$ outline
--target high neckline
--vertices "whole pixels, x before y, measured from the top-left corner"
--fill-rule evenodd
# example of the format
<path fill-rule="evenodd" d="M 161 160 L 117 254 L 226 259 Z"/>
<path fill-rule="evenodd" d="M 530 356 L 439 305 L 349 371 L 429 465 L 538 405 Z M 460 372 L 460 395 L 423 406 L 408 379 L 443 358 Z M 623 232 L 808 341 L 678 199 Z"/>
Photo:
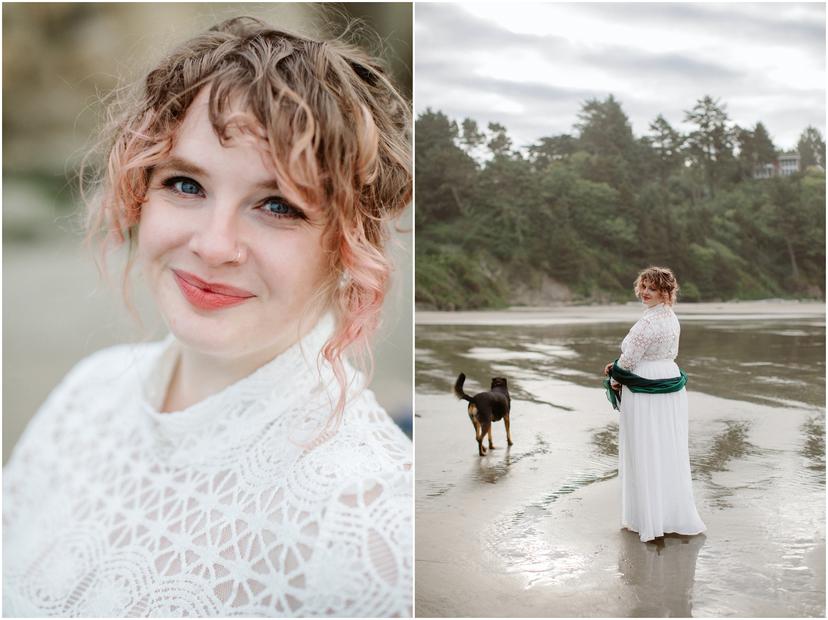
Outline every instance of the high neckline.
<path fill-rule="evenodd" d="M 317 362 L 319 352 L 334 330 L 334 317 L 326 313 L 308 333 L 293 345 L 251 373 L 214 394 L 184 409 L 168 412 L 160 412 L 182 346 L 171 333 L 160 344 L 159 351 L 148 364 L 141 385 L 142 408 L 156 431 L 170 440 L 182 438 L 205 427 L 234 410 L 238 410 L 242 402 L 247 403 L 265 399 L 275 391 L 285 392 L 287 396 L 309 380 L 318 383 L 320 379 Z"/>
<path fill-rule="evenodd" d="M 644 311 L 644 315 L 651 314 L 663 309 L 667 307 L 667 306 L 663 301 L 653 306 L 646 306 Z"/>

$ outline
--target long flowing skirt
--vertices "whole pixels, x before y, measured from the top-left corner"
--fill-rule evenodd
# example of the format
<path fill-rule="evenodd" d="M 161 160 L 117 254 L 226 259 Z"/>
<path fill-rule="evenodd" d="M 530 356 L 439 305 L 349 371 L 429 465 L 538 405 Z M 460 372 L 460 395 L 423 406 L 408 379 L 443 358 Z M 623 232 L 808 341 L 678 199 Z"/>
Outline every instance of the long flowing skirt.
<path fill-rule="evenodd" d="M 638 533 L 642 541 L 649 541 L 666 533 L 697 534 L 706 529 L 696 510 L 692 487 L 688 442 L 688 407 L 686 390 L 665 394 L 634 393 L 623 387 L 619 429 L 619 475 L 622 492 L 622 526 Z M 635 369 L 637 375 L 650 379 L 671 378 L 679 375 L 678 367 L 673 360 L 641 361 Z"/>

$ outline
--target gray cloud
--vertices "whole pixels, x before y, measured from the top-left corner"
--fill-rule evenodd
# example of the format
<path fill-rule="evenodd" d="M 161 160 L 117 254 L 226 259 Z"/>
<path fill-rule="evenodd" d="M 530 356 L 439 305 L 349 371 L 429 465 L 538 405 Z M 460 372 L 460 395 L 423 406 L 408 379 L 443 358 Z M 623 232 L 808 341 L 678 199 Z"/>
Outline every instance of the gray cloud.
<path fill-rule="evenodd" d="M 507 126 L 516 143 L 525 144 L 554 133 L 571 133 L 582 103 L 589 98 L 605 98 L 611 89 L 629 116 L 636 135 L 646 134 L 650 122 L 661 113 L 673 124 L 681 127 L 686 111 L 707 93 L 728 105 L 732 119 L 744 126 L 763 121 L 781 146 L 791 146 L 807 123 L 824 130 L 825 94 L 821 83 L 782 85 L 773 81 L 764 66 L 713 60 L 688 53 L 646 51 L 638 46 L 639 40 L 608 40 L 602 45 L 581 45 L 575 33 L 567 33 L 567 37 L 516 34 L 492 21 L 471 14 L 458 4 L 419 4 L 416 10 L 416 110 L 439 109 L 455 118 L 472 117 L 483 125 L 494 120 Z M 679 28 L 717 36 L 724 60 L 739 52 L 745 38 L 778 46 L 780 53 L 794 53 L 811 60 L 811 68 L 824 71 L 824 5 L 791 5 L 611 4 L 556 5 L 607 23 L 636 24 L 644 39 L 650 29 Z M 487 75 L 481 54 L 493 52 L 522 59 L 529 54 L 554 60 L 555 69 L 550 73 L 548 62 L 538 69 L 538 78 L 522 81 Z M 573 88 L 555 82 L 567 73 L 589 71 L 597 76 L 589 87 Z M 521 114 L 491 110 L 486 103 L 494 93 L 502 102 L 520 105 Z M 521 5 L 504 6 L 504 11 L 520 11 Z"/>
<path fill-rule="evenodd" d="M 430 42 L 444 43 L 449 40 L 457 50 L 471 51 L 477 48 L 500 49 L 511 47 L 531 47 L 537 38 L 512 32 L 466 11 L 460 5 L 437 3 L 423 3 L 416 6 L 416 34 L 418 45 L 423 44 L 427 49 Z"/>
<path fill-rule="evenodd" d="M 570 6 L 575 10 L 604 19 L 634 21 L 644 27 L 648 24 L 658 27 L 674 29 L 678 28 L 697 27 L 731 38 L 758 40 L 771 44 L 779 43 L 812 46 L 817 50 L 822 49 L 824 60 L 825 38 L 825 5 L 817 3 L 795 5 L 808 14 L 802 18 L 784 14 L 791 9 L 792 3 L 728 4 L 676 3 L 578 3 Z"/>
<path fill-rule="evenodd" d="M 517 101 L 525 104 L 533 101 L 546 103 L 563 101 L 568 102 L 574 99 L 584 99 L 605 95 L 603 91 L 588 89 L 576 89 L 556 86 L 539 82 L 520 82 L 468 73 L 458 73 L 454 71 L 444 63 L 429 61 L 425 61 L 416 63 L 416 71 L 434 78 L 453 88 L 461 87 L 472 91 L 486 93 L 495 93 L 499 95 L 513 98 Z"/>
<path fill-rule="evenodd" d="M 615 45 L 604 47 L 597 51 L 580 54 L 580 60 L 586 63 L 600 65 L 614 71 L 631 72 L 646 72 L 653 77 L 664 78 L 717 80 L 731 80 L 739 78 L 742 74 L 738 70 L 719 64 L 708 62 L 677 53 L 651 53 Z"/>
<path fill-rule="evenodd" d="M 539 36 L 515 33 L 488 20 L 480 18 L 464 10 L 461 5 L 437 3 L 417 4 L 415 34 L 418 47 L 417 54 L 435 52 L 433 46 L 436 45 L 445 50 L 447 41 L 456 53 L 469 54 L 481 51 L 497 51 L 505 55 L 519 51 L 536 51 L 552 57 L 571 54 L 574 49 L 568 40 L 562 37 L 551 36 Z"/>

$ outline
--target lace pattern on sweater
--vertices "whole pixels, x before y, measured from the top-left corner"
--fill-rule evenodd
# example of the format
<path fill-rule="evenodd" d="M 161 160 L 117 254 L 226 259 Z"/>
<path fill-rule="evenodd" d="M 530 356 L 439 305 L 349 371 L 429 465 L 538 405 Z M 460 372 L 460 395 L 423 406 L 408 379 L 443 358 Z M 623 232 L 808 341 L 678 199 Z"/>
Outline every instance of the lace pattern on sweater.
<path fill-rule="evenodd" d="M 660 304 L 652 308 L 647 309 L 641 319 L 636 322 L 622 342 L 621 348 L 622 352 L 618 362 L 620 366 L 632 372 L 642 360 L 674 360 L 678 354 L 678 349 L 680 333 L 680 326 L 677 318 L 671 307 L 664 304 Z"/>
<path fill-rule="evenodd" d="M 288 377 L 291 395 L 282 397 L 262 375 L 262 385 L 245 381 L 207 406 L 226 408 L 196 431 L 177 429 L 176 414 L 146 415 L 123 346 L 88 358 L 55 390 L 23 435 L 4 473 L 4 613 L 25 615 L 98 616 L 401 616 L 411 615 L 412 556 L 411 488 L 412 482 L 410 442 L 366 390 L 349 402 L 340 430 L 322 444 L 310 445 L 307 440 L 330 412 L 331 393 L 317 377 L 304 371 Z"/>

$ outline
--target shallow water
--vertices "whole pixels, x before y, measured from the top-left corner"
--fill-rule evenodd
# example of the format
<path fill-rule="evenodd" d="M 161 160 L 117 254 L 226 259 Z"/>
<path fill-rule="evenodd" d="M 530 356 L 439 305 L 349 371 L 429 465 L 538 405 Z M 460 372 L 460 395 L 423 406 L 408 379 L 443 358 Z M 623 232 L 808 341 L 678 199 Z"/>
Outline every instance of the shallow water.
<path fill-rule="evenodd" d="M 747 322 L 725 321 L 687 322 L 683 325 L 678 363 L 688 374 L 692 388 L 712 395 L 766 404 L 821 406 L 825 403 L 825 321 L 808 320 L 780 322 L 757 320 Z M 473 326 L 417 326 L 416 384 L 418 393 L 441 393 L 450 388 L 460 368 L 470 377 L 485 377 L 499 371 L 515 374 L 569 381 L 587 387 L 594 387 L 596 374 L 620 353 L 619 345 L 630 326 L 615 324 L 477 327 Z M 514 386 L 513 395 L 530 397 L 519 379 Z"/>
<path fill-rule="evenodd" d="M 418 325 L 416 342 L 417 614 L 423 616 L 454 615 L 769 616 L 825 616 L 825 336 L 823 319 L 750 321 L 685 321 L 678 363 L 689 373 L 690 447 L 696 503 L 709 531 L 698 537 L 668 537 L 656 543 L 642 544 L 634 534 L 621 530 L 617 465 L 617 420 L 599 386 L 604 364 L 618 356 L 618 345 L 630 326 L 619 324 L 465 326 Z M 450 394 L 458 372 L 467 374 L 466 393 L 478 392 L 492 376 L 507 376 L 513 400 L 512 429 L 516 444 L 507 450 L 502 425 L 494 427 L 496 449 L 479 458 L 465 407 Z"/>

